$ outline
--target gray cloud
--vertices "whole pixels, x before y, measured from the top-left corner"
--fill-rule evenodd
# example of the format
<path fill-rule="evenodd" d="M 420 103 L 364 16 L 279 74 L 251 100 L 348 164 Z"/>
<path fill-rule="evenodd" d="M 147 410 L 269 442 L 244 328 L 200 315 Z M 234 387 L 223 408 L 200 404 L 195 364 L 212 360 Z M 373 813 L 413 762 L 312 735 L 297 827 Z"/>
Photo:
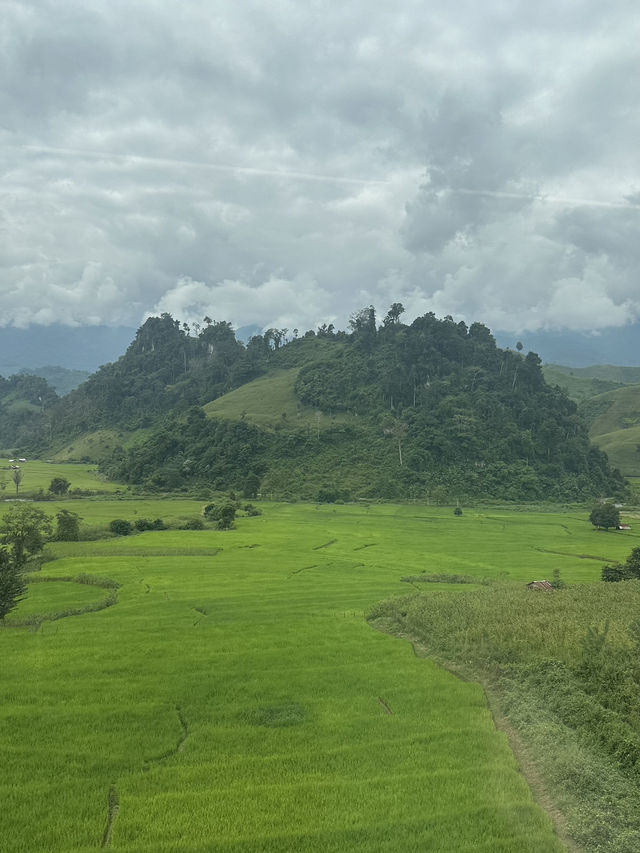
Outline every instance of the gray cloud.
<path fill-rule="evenodd" d="M 627 0 L 528 3 L 476 2 L 371 4 L 360 0 L 332 8 L 320 2 L 157 3 L 90 5 L 70 1 L 6 2 L 0 56 L 0 316 L 4 324 L 88 323 L 137 324 L 149 313 L 164 309 L 191 320 L 205 314 L 234 322 L 306 328 L 322 320 L 344 324 L 351 311 L 373 302 L 383 312 L 392 301 L 403 301 L 410 315 L 430 310 L 513 330 L 560 326 L 591 330 L 640 318 L 639 259 L 640 181 L 635 142 L 640 137 L 638 54 L 640 14 Z"/>

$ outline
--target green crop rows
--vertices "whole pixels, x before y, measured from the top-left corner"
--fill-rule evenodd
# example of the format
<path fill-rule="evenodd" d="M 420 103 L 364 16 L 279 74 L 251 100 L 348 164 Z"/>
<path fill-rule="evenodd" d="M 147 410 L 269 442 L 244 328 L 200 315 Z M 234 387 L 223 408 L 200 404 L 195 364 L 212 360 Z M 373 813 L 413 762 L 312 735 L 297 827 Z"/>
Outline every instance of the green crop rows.
<path fill-rule="evenodd" d="M 622 559 L 636 542 L 632 534 L 597 534 L 580 515 L 466 512 L 462 519 L 430 507 L 266 505 L 261 517 L 239 519 L 236 531 L 165 531 L 101 541 L 49 545 L 57 559 L 44 565 L 39 577 L 76 578 L 85 574 L 119 583 L 112 607 L 40 622 L 38 627 L 16 627 L 21 618 L 82 609 L 104 599 L 109 590 L 69 581 L 32 583 L 29 596 L 0 629 L 2 669 L 0 715 L 0 837 L 5 851 L 88 851 L 102 848 L 149 853 L 212 851 L 533 851 L 563 850 L 547 816 L 534 802 L 503 734 L 496 730 L 480 685 L 462 682 L 430 662 L 416 657 L 410 644 L 372 630 L 363 614 L 384 597 L 408 592 L 400 578 L 427 570 L 524 581 L 547 576 L 558 566 L 566 580 L 597 580 L 604 559 Z M 174 517 L 196 512 L 196 503 L 95 501 L 78 508 L 88 524 L 104 524 L 110 517 Z M 428 584 L 435 595 L 444 594 L 441 584 Z"/>

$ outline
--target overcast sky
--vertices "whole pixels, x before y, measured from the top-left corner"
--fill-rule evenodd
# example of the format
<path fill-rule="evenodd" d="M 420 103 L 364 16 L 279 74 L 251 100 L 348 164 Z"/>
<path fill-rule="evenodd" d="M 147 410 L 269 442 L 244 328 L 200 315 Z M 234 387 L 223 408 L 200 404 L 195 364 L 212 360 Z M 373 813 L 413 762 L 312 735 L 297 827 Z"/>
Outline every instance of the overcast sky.
<path fill-rule="evenodd" d="M 318 0 L 81 2 L 66 0 L 0 0 L 0 324 L 139 324 L 147 314 L 168 311 L 180 319 L 201 320 L 204 315 L 234 323 L 306 329 L 327 321 L 344 328 L 351 312 L 371 303 L 383 314 L 394 300 L 406 305 L 406 321 L 429 310 L 515 332 L 553 327 L 596 329 L 640 320 L 640 7 L 635 0 L 429 0 L 322 2 Z"/>

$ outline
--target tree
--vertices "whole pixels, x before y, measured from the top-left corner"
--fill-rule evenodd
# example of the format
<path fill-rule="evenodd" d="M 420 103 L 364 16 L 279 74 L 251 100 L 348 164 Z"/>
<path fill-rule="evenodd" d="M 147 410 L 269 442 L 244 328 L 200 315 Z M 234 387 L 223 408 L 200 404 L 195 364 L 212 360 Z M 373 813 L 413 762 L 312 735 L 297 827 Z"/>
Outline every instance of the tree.
<path fill-rule="evenodd" d="M 57 522 L 55 538 L 59 541 L 78 541 L 79 537 L 79 523 L 81 519 L 78 514 L 65 509 L 56 514 Z"/>
<path fill-rule="evenodd" d="M 4 621 L 5 617 L 19 602 L 24 596 L 26 585 L 23 575 L 12 556 L 9 547 L 5 546 L 0 546 L 0 621 Z"/>
<path fill-rule="evenodd" d="M 590 514 L 589 519 L 595 527 L 607 529 L 612 527 L 614 528 L 618 526 L 620 522 L 620 513 L 617 507 L 612 502 L 603 502 L 594 506 Z"/>
<path fill-rule="evenodd" d="M 624 564 L 618 563 L 610 565 L 605 565 L 602 570 L 601 579 L 606 582 L 617 582 L 632 579 L 640 579 L 640 547 L 635 547 L 632 551 Z"/>
<path fill-rule="evenodd" d="M 394 302 L 391 306 L 386 316 L 382 322 L 385 327 L 398 324 L 400 316 L 405 312 L 404 306 L 398 302 Z"/>
<path fill-rule="evenodd" d="M 19 487 L 22 481 L 23 477 L 22 471 L 19 467 L 15 467 L 12 472 L 12 479 L 15 484 L 16 488 L 16 497 L 19 492 Z"/>
<path fill-rule="evenodd" d="M 56 477 L 51 480 L 49 488 L 50 492 L 57 495 L 63 495 L 67 493 L 71 484 L 66 478 L 60 477 Z"/>
<path fill-rule="evenodd" d="M 25 504 L 12 507 L 4 516 L 0 525 L 0 539 L 3 545 L 8 547 L 11 558 L 20 571 L 27 561 L 28 557 L 42 550 L 47 537 L 51 535 L 51 518 L 38 508 Z"/>

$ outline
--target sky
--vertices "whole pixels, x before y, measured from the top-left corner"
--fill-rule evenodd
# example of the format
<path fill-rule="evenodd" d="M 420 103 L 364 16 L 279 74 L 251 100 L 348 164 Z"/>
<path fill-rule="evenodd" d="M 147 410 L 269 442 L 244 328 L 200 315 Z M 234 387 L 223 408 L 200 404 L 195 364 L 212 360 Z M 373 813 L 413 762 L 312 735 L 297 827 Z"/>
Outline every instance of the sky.
<path fill-rule="evenodd" d="M 372 303 L 382 317 L 392 302 L 403 302 L 406 322 L 428 311 L 515 332 L 551 329 L 600 330 L 640 321 L 640 7 L 635 0 L 483 0 L 420 0 L 325 2 L 318 0 L 188 0 L 138 1 L 0 0 L 0 325 L 139 325 L 146 316 L 167 311 L 181 320 L 201 322 L 205 315 L 235 324 L 306 330 L 326 321 L 345 329 L 350 314 Z"/>

